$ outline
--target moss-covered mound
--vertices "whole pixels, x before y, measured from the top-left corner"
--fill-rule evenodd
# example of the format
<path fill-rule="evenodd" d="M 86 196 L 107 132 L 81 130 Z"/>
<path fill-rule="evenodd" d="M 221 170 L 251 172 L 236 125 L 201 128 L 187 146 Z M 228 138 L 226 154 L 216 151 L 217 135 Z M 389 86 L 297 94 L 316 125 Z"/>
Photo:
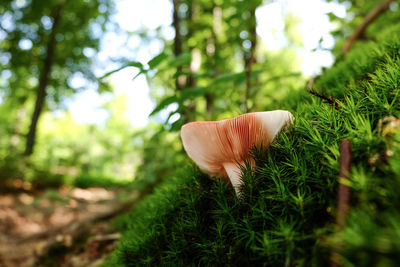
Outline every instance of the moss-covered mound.
<path fill-rule="evenodd" d="M 108 266 L 191 266 L 195 265 L 230 266 L 326 266 L 329 262 L 333 251 L 337 251 L 341 262 L 346 266 L 395 265 L 400 261 L 400 126 L 396 119 L 400 114 L 400 26 L 394 26 L 379 35 L 376 42 L 359 44 L 340 62 L 317 79 L 314 85 L 316 91 L 336 98 L 340 105 L 336 108 L 303 90 L 281 104 L 281 108 L 289 109 L 296 117 L 292 129 L 282 134 L 269 151 L 253 150 L 257 166 L 254 174 L 247 165 L 243 167 L 244 199 L 240 201 L 236 199 L 233 189 L 200 173 L 195 167 L 182 168 L 157 188 L 154 194 L 142 201 L 135 211 L 118 219 L 115 226 L 125 233 Z M 341 229 L 335 225 L 339 163 L 339 142 L 344 139 L 352 141 L 351 205 L 346 226 Z"/>

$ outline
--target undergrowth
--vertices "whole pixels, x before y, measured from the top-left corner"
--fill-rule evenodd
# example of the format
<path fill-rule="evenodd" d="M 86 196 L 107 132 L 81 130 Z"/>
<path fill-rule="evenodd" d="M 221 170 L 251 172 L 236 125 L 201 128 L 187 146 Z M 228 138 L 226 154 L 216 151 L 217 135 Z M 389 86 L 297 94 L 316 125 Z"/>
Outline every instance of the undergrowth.
<path fill-rule="evenodd" d="M 115 223 L 115 227 L 124 233 L 121 243 L 105 266 L 298 266 L 324 266 L 328 264 L 333 251 L 338 252 L 340 262 L 345 266 L 395 266 L 400 259 L 400 198 L 398 191 L 400 184 L 400 124 L 397 120 L 400 110 L 400 26 L 396 25 L 382 32 L 377 38 L 377 42 L 358 44 L 344 59 L 318 78 L 314 85 L 316 91 L 337 98 L 339 105 L 338 109 L 303 91 L 292 95 L 281 106 L 293 113 L 295 118 L 293 127 L 279 136 L 274 144 L 266 151 L 255 148 L 253 154 L 256 164 L 255 172 L 248 166 L 243 166 L 243 200 L 236 199 L 233 189 L 218 180 L 212 180 L 192 166 L 180 169 L 158 186 L 154 193 L 139 204 L 136 210 L 119 218 Z M 350 212 L 346 226 L 340 229 L 335 225 L 339 163 L 339 142 L 345 138 L 352 142 L 352 166 L 350 187 L 352 192 Z"/>

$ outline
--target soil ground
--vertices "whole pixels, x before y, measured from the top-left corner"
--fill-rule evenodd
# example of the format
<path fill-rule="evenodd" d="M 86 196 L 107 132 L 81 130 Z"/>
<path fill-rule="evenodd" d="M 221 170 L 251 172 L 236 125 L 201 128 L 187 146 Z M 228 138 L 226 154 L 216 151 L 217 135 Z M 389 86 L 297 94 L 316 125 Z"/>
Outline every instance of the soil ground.
<path fill-rule="evenodd" d="M 119 239 L 119 234 L 115 232 L 108 226 L 111 219 L 131 207 L 138 194 L 136 191 L 120 188 L 111 189 L 99 188 L 90 188 L 84 189 L 65 187 L 32 192 L 28 191 L 0 194 L 0 266 L 10 267 L 39 266 L 97 266 L 104 261 L 116 245 Z"/>

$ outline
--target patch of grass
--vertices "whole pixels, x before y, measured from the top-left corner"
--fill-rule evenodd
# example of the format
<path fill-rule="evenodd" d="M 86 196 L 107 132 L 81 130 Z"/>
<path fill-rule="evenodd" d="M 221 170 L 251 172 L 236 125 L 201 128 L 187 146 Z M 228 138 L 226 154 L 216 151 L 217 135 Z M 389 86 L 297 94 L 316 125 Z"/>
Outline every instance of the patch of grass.
<path fill-rule="evenodd" d="M 34 177 L 29 181 L 31 182 L 33 187 L 37 190 L 41 190 L 51 188 L 58 188 L 66 183 L 66 181 L 65 176 L 57 174 L 54 174 L 47 171 L 35 170 L 30 171 L 32 172 L 31 176 Z"/>
<path fill-rule="evenodd" d="M 95 174 L 83 173 L 72 179 L 71 182 L 74 186 L 82 188 L 97 187 L 102 187 L 106 188 L 113 187 L 124 187 L 131 186 L 132 181 L 128 180 L 123 180 L 112 177 L 106 176 L 99 174 Z"/>

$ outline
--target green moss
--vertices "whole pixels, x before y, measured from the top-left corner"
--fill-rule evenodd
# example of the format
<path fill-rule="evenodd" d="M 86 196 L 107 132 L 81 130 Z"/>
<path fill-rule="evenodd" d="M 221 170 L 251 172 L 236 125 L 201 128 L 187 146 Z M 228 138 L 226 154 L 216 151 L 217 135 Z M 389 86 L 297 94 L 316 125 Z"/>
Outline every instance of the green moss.
<path fill-rule="evenodd" d="M 334 67 L 324 73 L 317 81 L 314 85 L 316 90 L 331 96 L 342 99 L 353 87 L 358 87 L 360 82 L 369 79 L 369 75 L 381 67 L 379 65 L 386 63 L 388 59 L 390 59 L 399 55 L 400 47 L 399 35 L 394 33 L 399 30 L 397 25 L 388 28 L 380 32 L 376 37 L 379 42 L 374 42 L 356 43 L 354 49 L 346 55 L 345 59 L 336 63 Z"/>
<path fill-rule="evenodd" d="M 112 266 L 191 266 L 195 265 L 230 266 L 277 266 L 310 265 L 323 266 L 329 263 L 332 250 L 338 250 L 343 266 L 396 265 L 400 254 L 400 197 L 397 190 L 400 185 L 400 137 L 400 130 L 394 129 L 395 134 L 389 138 L 378 134 L 379 119 L 392 115 L 399 117 L 400 107 L 399 97 L 400 91 L 400 28 L 397 24 L 377 37 L 378 42 L 357 45 L 344 59 L 322 75 L 316 83 L 316 89 L 339 99 L 340 107 L 337 111 L 328 104 L 302 92 L 291 95 L 284 105 L 296 118 L 292 128 L 280 136 L 267 152 L 256 148 L 253 152 L 257 165 L 254 173 L 249 166 L 243 166 L 243 200 L 237 200 L 232 189 L 220 181 L 210 179 L 195 168 L 187 167 L 180 170 L 158 187 L 155 193 L 140 203 L 137 210 L 116 220 L 116 227 L 124 232 L 122 241 L 107 265 Z M 348 223 L 344 229 L 338 229 L 335 224 L 335 212 L 337 200 L 337 178 L 339 167 L 339 141 L 347 138 L 353 143 L 351 176 L 352 200 Z M 393 156 L 373 162 L 369 159 L 386 152 L 389 147 Z"/>

